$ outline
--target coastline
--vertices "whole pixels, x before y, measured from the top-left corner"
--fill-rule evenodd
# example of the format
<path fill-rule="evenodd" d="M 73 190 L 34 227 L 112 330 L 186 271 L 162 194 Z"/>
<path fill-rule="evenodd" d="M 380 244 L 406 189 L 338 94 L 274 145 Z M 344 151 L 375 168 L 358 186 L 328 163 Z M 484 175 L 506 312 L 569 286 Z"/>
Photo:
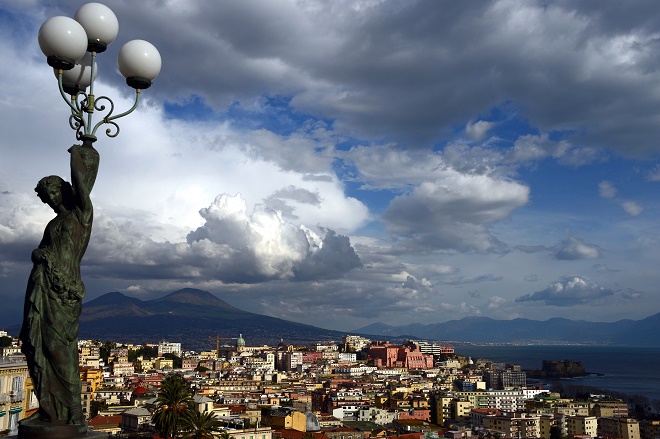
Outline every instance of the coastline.
<path fill-rule="evenodd" d="M 582 362 L 588 374 L 580 377 L 546 380 L 551 385 L 556 383 L 576 385 L 595 388 L 628 395 L 638 395 L 648 398 L 651 403 L 656 400 L 660 406 L 660 375 L 656 372 L 660 359 L 660 347 L 648 347 L 582 344 L 545 345 L 497 344 L 455 344 L 455 351 L 457 355 L 475 358 L 484 358 L 494 361 L 520 365 L 522 369 L 535 370 L 541 368 L 542 360 L 570 360 Z"/>

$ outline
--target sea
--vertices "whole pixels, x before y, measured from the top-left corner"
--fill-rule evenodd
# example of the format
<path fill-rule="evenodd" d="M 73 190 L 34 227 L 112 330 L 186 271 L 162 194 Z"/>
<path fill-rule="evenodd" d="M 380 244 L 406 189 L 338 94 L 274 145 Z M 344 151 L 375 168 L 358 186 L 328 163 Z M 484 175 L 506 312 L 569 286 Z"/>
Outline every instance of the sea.
<path fill-rule="evenodd" d="M 541 370 L 542 360 L 564 360 L 581 361 L 589 375 L 560 381 L 568 385 L 573 384 L 614 391 L 629 395 L 641 395 L 647 397 L 650 402 L 656 401 L 660 404 L 660 347 L 601 346 L 589 345 L 553 345 L 549 346 L 525 345 L 507 345 L 503 346 L 487 345 L 454 345 L 456 355 L 488 359 L 493 361 L 520 365 L 522 369 Z"/>

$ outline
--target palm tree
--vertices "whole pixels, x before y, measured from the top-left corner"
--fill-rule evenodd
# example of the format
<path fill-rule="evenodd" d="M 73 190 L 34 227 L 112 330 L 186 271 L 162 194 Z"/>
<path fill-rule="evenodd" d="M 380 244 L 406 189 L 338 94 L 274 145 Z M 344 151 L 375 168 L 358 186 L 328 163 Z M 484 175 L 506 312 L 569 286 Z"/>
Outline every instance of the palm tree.
<path fill-rule="evenodd" d="M 214 413 L 201 413 L 195 410 L 189 410 L 184 415 L 181 423 L 185 439 L 214 439 L 215 437 L 214 433 L 220 431 L 222 424 Z"/>
<path fill-rule="evenodd" d="M 174 438 L 180 429 L 182 419 L 192 401 L 192 397 L 182 378 L 176 375 L 172 375 L 165 378 L 161 384 L 161 388 L 156 401 L 156 408 L 152 416 L 152 420 L 157 430 L 166 438 Z"/>

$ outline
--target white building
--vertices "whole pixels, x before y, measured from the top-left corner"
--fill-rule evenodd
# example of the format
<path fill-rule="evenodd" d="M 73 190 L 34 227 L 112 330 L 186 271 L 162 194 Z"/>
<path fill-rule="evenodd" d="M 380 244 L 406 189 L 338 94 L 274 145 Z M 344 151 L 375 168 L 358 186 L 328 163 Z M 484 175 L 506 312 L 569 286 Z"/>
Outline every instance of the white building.
<path fill-rule="evenodd" d="M 283 370 L 288 371 L 296 371 L 298 368 L 298 366 L 303 364 L 303 353 L 298 351 L 288 351 L 283 353 L 282 360 L 282 364 Z"/>
<path fill-rule="evenodd" d="M 365 422 L 372 422 L 376 424 L 384 426 L 390 424 L 397 419 L 398 415 L 398 411 L 394 410 L 387 410 L 375 407 L 366 407 L 360 409 L 358 415 L 358 421 Z"/>
<path fill-rule="evenodd" d="M 518 390 L 513 391 L 499 390 L 492 390 L 487 392 L 488 407 L 502 410 L 506 412 L 515 412 L 524 410 L 525 406 L 525 397 L 522 391 Z"/>
<path fill-rule="evenodd" d="M 344 350 L 351 350 L 357 352 L 367 347 L 371 344 L 371 340 L 363 337 L 351 335 L 346 335 L 342 337 L 342 342 L 344 346 Z"/>
<path fill-rule="evenodd" d="M 357 354 L 355 353 L 345 352 L 341 352 L 338 357 L 338 361 L 340 362 L 351 363 L 355 363 L 357 360 Z"/>
<path fill-rule="evenodd" d="M 351 406 L 347 405 L 332 410 L 332 416 L 342 421 L 357 421 L 359 418 L 360 406 Z"/>
<path fill-rule="evenodd" d="M 158 356 L 162 356 L 167 353 L 173 354 L 181 357 L 181 343 L 172 343 L 163 341 L 158 344 Z"/>
<path fill-rule="evenodd" d="M 353 377 L 358 376 L 366 375 L 370 374 L 374 372 L 379 369 L 377 367 L 360 365 L 362 366 L 351 366 L 339 367 L 334 370 L 337 374 L 345 375 Z"/>
<path fill-rule="evenodd" d="M 316 345 L 316 351 L 319 352 L 334 351 L 338 351 L 338 347 L 336 344 L 332 343 L 325 343 L 317 342 Z"/>
<path fill-rule="evenodd" d="M 548 393 L 550 393 L 550 391 L 546 389 L 530 388 L 523 388 L 522 391 L 525 399 L 533 399 L 537 396 L 541 394 Z"/>

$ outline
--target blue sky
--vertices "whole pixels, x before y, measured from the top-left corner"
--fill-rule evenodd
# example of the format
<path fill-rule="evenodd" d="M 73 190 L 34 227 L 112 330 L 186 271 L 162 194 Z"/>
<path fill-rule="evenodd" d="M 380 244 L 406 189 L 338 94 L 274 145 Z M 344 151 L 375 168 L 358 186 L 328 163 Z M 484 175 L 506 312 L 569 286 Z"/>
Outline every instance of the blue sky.
<path fill-rule="evenodd" d="M 133 96 L 116 69 L 117 50 L 127 41 L 138 38 L 152 42 L 160 51 L 164 66 L 135 113 L 118 121 L 122 131 L 115 139 L 98 136 L 101 168 L 92 196 L 96 215 L 92 239 L 82 267 L 88 300 L 113 290 L 148 300 L 187 286 L 206 290 L 242 309 L 333 329 L 349 330 L 379 321 L 390 324 L 433 323 L 477 315 L 501 319 L 562 317 L 595 321 L 643 318 L 660 311 L 659 275 L 660 95 L 659 55 L 660 11 L 652 2 L 556 2 L 334 1 L 270 1 L 212 2 L 177 0 L 134 2 L 106 1 L 120 20 L 120 36 L 100 57 L 96 95 L 108 95 L 121 109 L 131 106 Z M 42 21 L 54 15 L 73 16 L 84 1 L 5 1 L 0 3 L 0 54 L 12 68 L 0 104 L 2 135 L 0 143 L 0 298 L 7 304 L 0 312 L 0 323 L 19 323 L 30 255 L 53 213 L 32 192 L 41 176 L 56 174 L 69 179 L 67 148 L 76 141 L 54 79 L 35 38 Z"/>

